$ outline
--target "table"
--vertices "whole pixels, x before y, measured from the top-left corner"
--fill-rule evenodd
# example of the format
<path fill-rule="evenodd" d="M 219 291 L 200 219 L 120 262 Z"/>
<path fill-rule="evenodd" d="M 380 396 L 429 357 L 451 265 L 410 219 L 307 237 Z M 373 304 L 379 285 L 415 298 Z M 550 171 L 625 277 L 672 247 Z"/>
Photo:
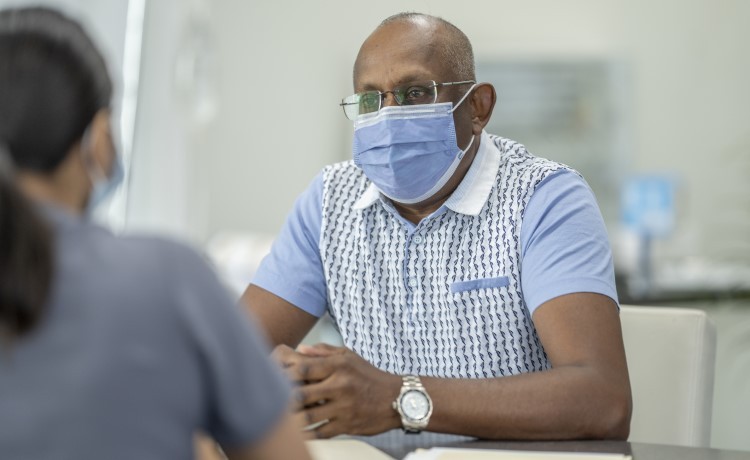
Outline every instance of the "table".
<path fill-rule="evenodd" d="M 427 437 L 421 440 L 421 435 L 402 435 L 398 437 L 391 436 L 386 438 L 381 436 L 369 437 L 356 437 L 397 459 L 402 459 L 409 453 L 419 447 L 450 447 L 531 451 L 580 452 L 618 453 L 631 455 L 634 460 L 750 460 L 750 451 L 737 451 L 718 449 L 663 445 L 620 441 L 573 441 L 541 442 L 481 441 L 460 437 L 439 439 Z"/>

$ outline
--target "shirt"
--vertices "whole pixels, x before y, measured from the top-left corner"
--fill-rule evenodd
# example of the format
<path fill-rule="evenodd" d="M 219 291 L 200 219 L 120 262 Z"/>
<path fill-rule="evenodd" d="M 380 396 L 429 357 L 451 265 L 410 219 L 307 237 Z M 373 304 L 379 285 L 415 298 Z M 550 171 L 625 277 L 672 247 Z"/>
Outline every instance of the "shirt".
<path fill-rule="evenodd" d="M 345 343 L 378 367 L 392 372 L 452 376 L 491 376 L 545 369 L 548 365 L 529 317 L 537 307 L 553 297 L 575 292 L 598 292 L 616 300 L 611 255 L 603 223 L 590 189 L 577 173 L 561 165 L 531 156 L 520 144 L 483 133 L 477 155 L 461 184 L 441 208 L 415 226 L 404 219 L 350 161 L 326 169 L 298 201 L 271 252 L 260 267 L 253 282 L 313 314 L 320 315 L 328 308 L 342 333 Z"/>
<path fill-rule="evenodd" d="M 4 459 L 162 459 L 193 458 L 192 433 L 202 429 L 228 448 L 246 447 L 261 439 L 277 423 L 286 409 L 289 390 L 282 375 L 269 360 L 267 347 L 245 313 L 235 304 L 201 256 L 181 245 L 157 238 L 137 237 L 117 237 L 100 227 L 56 209 L 44 209 L 54 231 L 55 255 L 54 280 L 50 298 L 40 324 L 28 335 L 16 340 L 0 352 L 0 450 Z"/>

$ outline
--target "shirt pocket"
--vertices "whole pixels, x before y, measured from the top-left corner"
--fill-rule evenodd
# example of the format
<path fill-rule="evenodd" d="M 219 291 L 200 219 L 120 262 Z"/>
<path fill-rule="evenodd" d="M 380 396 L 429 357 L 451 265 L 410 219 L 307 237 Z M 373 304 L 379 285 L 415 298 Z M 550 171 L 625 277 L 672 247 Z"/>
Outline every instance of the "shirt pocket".
<path fill-rule="evenodd" d="M 451 293 L 460 293 L 468 291 L 484 289 L 493 289 L 507 287 L 509 284 L 509 278 L 506 276 L 500 276 L 502 277 L 486 278 L 454 282 L 450 286 Z"/>

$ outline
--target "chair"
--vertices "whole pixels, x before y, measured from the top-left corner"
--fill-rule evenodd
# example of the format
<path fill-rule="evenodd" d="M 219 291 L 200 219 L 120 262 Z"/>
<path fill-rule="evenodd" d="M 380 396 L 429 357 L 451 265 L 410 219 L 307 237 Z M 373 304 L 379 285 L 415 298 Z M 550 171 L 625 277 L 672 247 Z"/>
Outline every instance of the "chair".
<path fill-rule="evenodd" d="M 620 316 L 633 396 L 633 411 L 631 423 L 630 441 L 661 444 L 708 447 L 710 442 L 716 348 L 716 329 L 703 310 L 664 307 L 622 306 Z"/>

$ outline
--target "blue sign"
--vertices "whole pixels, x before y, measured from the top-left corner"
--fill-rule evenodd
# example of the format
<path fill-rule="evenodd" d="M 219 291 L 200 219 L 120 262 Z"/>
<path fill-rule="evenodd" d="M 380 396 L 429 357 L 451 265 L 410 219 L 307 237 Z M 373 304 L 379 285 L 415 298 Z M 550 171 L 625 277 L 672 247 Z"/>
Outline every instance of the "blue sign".
<path fill-rule="evenodd" d="M 627 181 L 622 192 L 622 221 L 625 226 L 639 235 L 653 237 L 666 237 L 674 230 L 675 222 L 675 182 L 673 178 L 666 176 L 652 175 L 648 176 L 636 176 Z"/>

